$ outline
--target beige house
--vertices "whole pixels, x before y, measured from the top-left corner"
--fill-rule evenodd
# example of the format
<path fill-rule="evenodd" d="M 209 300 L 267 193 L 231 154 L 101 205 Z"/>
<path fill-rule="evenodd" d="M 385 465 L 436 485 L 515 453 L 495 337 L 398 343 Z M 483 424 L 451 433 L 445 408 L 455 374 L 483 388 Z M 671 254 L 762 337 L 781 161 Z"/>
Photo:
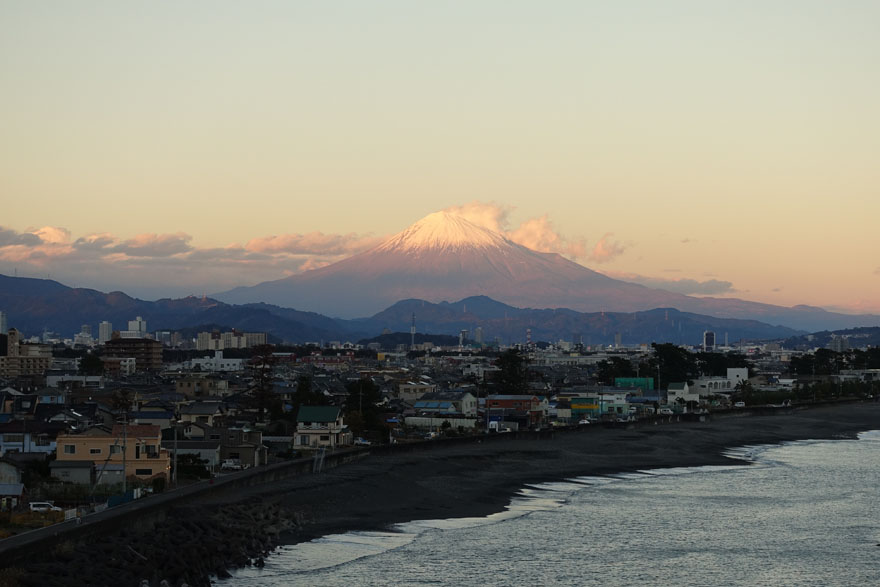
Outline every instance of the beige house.
<path fill-rule="evenodd" d="M 125 478 L 136 477 L 145 481 L 161 476 L 167 479 L 170 469 L 170 458 L 168 452 L 161 448 L 161 432 L 158 425 L 115 425 L 111 430 L 99 426 L 91 428 L 79 434 L 59 434 L 57 440 L 57 461 L 91 461 L 97 466 L 102 466 L 106 463 L 125 465 Z"/>
<path fill-rule="evenodd" d="M 353 442 L 352 434 L 344 424 L 341 411 L 338 407 L 330 406 L 302 406 L 298 413 L 295 445 L 299 447 L 334 447 L 340 445 L 347 445 Z"/>

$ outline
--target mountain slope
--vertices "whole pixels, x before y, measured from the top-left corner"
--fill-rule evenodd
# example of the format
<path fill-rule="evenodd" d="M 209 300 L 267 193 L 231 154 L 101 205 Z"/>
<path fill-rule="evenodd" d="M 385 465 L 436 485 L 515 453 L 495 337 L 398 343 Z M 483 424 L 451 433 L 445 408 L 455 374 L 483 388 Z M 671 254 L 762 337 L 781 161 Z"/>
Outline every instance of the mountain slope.
<path fill-rule="evenodd" d="M 437 302 L 484 295 L 516 307 L 569 308 L 583 312 L 633 312 L 665 307 L 725 318 L 753 319 L 803 330 L 816 330 L 880 324 L 879 316 L 851 316 L 803 306 L 789 308 L 734 299 L 692 297 L 610 278 L 556 254 L 537 252 L 509 240 L 502 235 L 447 212 L 438 212 L 427 216 L 373 249 L 322 268 L 249 287 L 241 287 L 213 296 L 229 303 L 265 302 L 279 306 L 303 308 L 329 315 L 349 318 L 371 315 L 402 299 L 414 298 Z"/>
<path fill-rule="evenodd" d="M 90 325 L 94 336 L 98 331 L 98 323 L 105 320 L 110 321 L 116 330 L 125 330 L 128 321 L 140 315 L 146 320 L 150 331 L 171 330 L 208 323 L 222 324 L 239 330 L 266 332 L 285 341 L 298 342 L 345 338 L 351 330 L 324 316 L 283 308 L 260 305 L 246 307 L 229 305 L 209 298 L 164 299 L 156 301 L 146 301 L 133 298 L 121 292 L 105 293 L 89 289 L 67 287 L 54 281 L 12 277 L 0 275 L 0 308 L 8 314 L 9 327 L 14 327 L 30 335 L 36 335 L 46 329 L 70 338 L 85 324 Z"/>
<path fill-rule="evenodd" d="M 471 298 L 452 303 L 443 302 L 435 304 L 421 300 L 403 300 L 368 319 L 358 321 L 364 329 L 374 331 L 386 328 L 393 331 L 407 331 L 415 313 L 417 332 L 455 334 L 466 328 L 473 339 L 476 327 L 482 328 L 483 342 L 491 342 L 497 337 L 502 344 L 525 342 L 527 329 L 531 330 L 532 340 L 557 341 L 582 341 L 588 345 L 613 344 L 618 332 L 624 345 L 655 342 L 671 342 L 679 344 L 700 344 L 704 330 L 715 331 L 719 341 L 723 341 L 726 335 L 731 343 L 741 340 L 761 340 L 785 338 L 797 333 L 793 329 L 747 320 L 719 318 L 661 308 L 642 312 L 628 313 L 599 312 L 595 313 L 582 313 L 567 309 L 525 309 L 508 306 L 487 298 Z"/>

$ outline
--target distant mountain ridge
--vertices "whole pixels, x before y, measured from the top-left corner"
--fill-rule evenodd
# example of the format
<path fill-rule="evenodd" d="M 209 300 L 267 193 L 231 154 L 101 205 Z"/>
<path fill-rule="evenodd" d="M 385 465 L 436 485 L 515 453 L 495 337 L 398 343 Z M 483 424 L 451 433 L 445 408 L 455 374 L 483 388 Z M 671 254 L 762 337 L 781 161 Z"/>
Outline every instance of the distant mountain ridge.
<path fill-rule="evenodd" d="M 525 342 L 527 329 L 531 330 L 531 340 L 582 342 L 587 345 L 613 344 L 619 332 L 623 345 L 656 342 L 671 342 L 679 344 L 700 344 L 704 330 L 713 330 L 720 345 L 726 336 L 731 343 L 741 340 L 763 340 L 784 338 L 800 334 L 795 330 L 754 321 L 718 318 L 662 308 L 633 313 L 614 313 L 610 312 L 582 313 L 567 309 L 526 309 L 513 307 L 484 296 L 475 296 L 452 303 L 446 302 L 435 304 L 421 300 L 403 300 L 370 318 L 356 321 L 368 329 L 386 328 L 393 331 L 406 331 L 415 315 L 417 331 L 454 334 L 466 328 L 472 341 L 477 327 L 482 328 L 483 342 L 488 343 L 497 337 L 504 344 Z"/>
<path fill-rule="evenodd" d="M 637 312 L 661 307 L 725 318 L 755 320 L 807 331 L 860 326 L 880 326 L 880 316 L 868 315 L 853 316 L 805 306 L 785 307 L 728 298 L 693 297 L 611 278 L 556 254 L 535 251 L 514 242 L 502 235 L 448 212 L 439 212 L 429 215 L 372 249 L 330 265 L 277 280 L 215 294 L 216 299 L 235 304 L 264 302 L 284 307 L 304 308 L 329 315 L 351 318 L 374 314 L 402 299 L 421 299 L 435 303 L 481 295 L 518 307 L 569 308 L 582 312 Z"/>
<path fill-rule="evenodd" d="M 566 309 L 540 309 L 518 308 L 484 296 L 467 297 L 457 302 L 432 303 L 424 300 L 402 300 L 370 317 L 351 320 L 334 319 L 320 314 L 265 304 L 230 305 L 208 298 L 163 299 L 154 302 L 135 299 L 121 292 L 103 293 L 92 289 L 70 288 L 54 281 L 12 277 L 0 275 L 0 308 L 8 313 L 10 325 L 30 334 L 38 334 L 45 328 L 71 338 L 83 324 L 89 324 L 96 335 L 99 321 L 109 320 L 117 330 L 125 329 L 128 321 L 139 315 L 146 319 L 150 330 L 178 330 L 204 324 L 224 324 L 242 331 L 261 331 L 286 342 L 352 341 L 378 336 L 384 329 L 408 332 L 414 313 L 418 332 L 458 336 L 461 329 L 468 329 L 472 339 L 476 327 L 482 327 L 485 343 L 498 337 L 505 344 L 525 341 L 526 329 L 532 329 L 532 340 L 573 340 L 577 335 L 587 344 L 610 344 L 619 332 L 625 344 L 656 341 L 697 344 L 704 330 L 715 330 L 720 342 L 726 332 L 731 340 L 748 339 L 776 339 L 796 336 L 802 332 L 753 321 L 714 318 L 670 309 L 658 309 L 634 313 L 584 313 Z"/>

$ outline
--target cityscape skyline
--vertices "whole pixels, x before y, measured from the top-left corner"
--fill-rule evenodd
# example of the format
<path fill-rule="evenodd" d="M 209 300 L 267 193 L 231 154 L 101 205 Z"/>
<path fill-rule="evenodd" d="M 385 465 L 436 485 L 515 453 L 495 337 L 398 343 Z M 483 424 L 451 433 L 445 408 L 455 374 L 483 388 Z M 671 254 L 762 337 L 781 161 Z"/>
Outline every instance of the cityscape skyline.
<path fill-rule="evenodd" d="M 785 1 L 728 5 L 679 1 L 660 5 L 558 2 L 551 9 L 526 3 L 481 2 L 435 6 L 298 3 L 117 5 L 113 3 L 23 3 L 0 6 L 0 76 L 9 90 L 0 97 L 0 184 L 5 206 L 0 225 L 0 274 L 55 278 L 68 285 L 122 291 L 147 299 L 209 293 L 295 274 L 365 250 L 433 211 L 456 208 L 535 250 L 557 252 L 606 275 L 688 294 L 733 297 L 781 305 L 809 304 L 847 312 L 880 312 L 880 237 L 871 224 L 880 207 L 876 194 L 880 84 L 872 74 L 880 60 L 880 44 L 871 25 L 880 14 L 875 2 L 849 2 L 845 6 Z"/>

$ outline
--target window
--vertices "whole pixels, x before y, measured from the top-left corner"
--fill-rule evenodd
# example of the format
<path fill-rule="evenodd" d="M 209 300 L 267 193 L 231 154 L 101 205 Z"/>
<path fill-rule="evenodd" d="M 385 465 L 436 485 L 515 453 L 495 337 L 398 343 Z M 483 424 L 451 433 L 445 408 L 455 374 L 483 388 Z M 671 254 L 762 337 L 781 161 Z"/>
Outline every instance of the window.
<path fill-rule="evenodd" d="M 100 448 L 90 448 L 88 453 L 93 455 L 96 454 L 100 454 L 102 453 L 102 449 Z"/>
<path fill-rule="evenodd" d="M 232 459 L 240 459 L 240 453 L 238 452 L 229 452 L 229 458 Z"/>
<path fill-rule="evenodd" d="M 212 434 L 214 433 L 210 434 L 210 439 L 213 440 L 220 440 L 220 434 Z"/>
<path fill-rule="evenodd" d="M 76 446 L 74 445 L 63 445 L 63 450 L 64 454 L 75 454 L 76 452 Z"/>
<path fill-rule="evenodd" d="M 153 474 L 151 468 L 140 468 L 142 469 L 137 469 L 135 470 L 135 474 L 139 476 L 150 476 Z"/>
<path fill-rule="evenodd" d="M 22 443 L 24 439 L 24 434 L 3 434 L 3 443 Z"/>
<path fill-rule="evenodd" d="M 324 442 L 328 442 L 330 440 L 330 436 L 328 435 L 321 435 L 320 438 L 320 440 Z"/>
<path fill-rule="evenodd" d="M 122 447 L 118 445 L 113 445 L 111 446 L 110 447 L 110 453 L 111 455 L 116 454 L 121 454 L 122 452 Z"/>

